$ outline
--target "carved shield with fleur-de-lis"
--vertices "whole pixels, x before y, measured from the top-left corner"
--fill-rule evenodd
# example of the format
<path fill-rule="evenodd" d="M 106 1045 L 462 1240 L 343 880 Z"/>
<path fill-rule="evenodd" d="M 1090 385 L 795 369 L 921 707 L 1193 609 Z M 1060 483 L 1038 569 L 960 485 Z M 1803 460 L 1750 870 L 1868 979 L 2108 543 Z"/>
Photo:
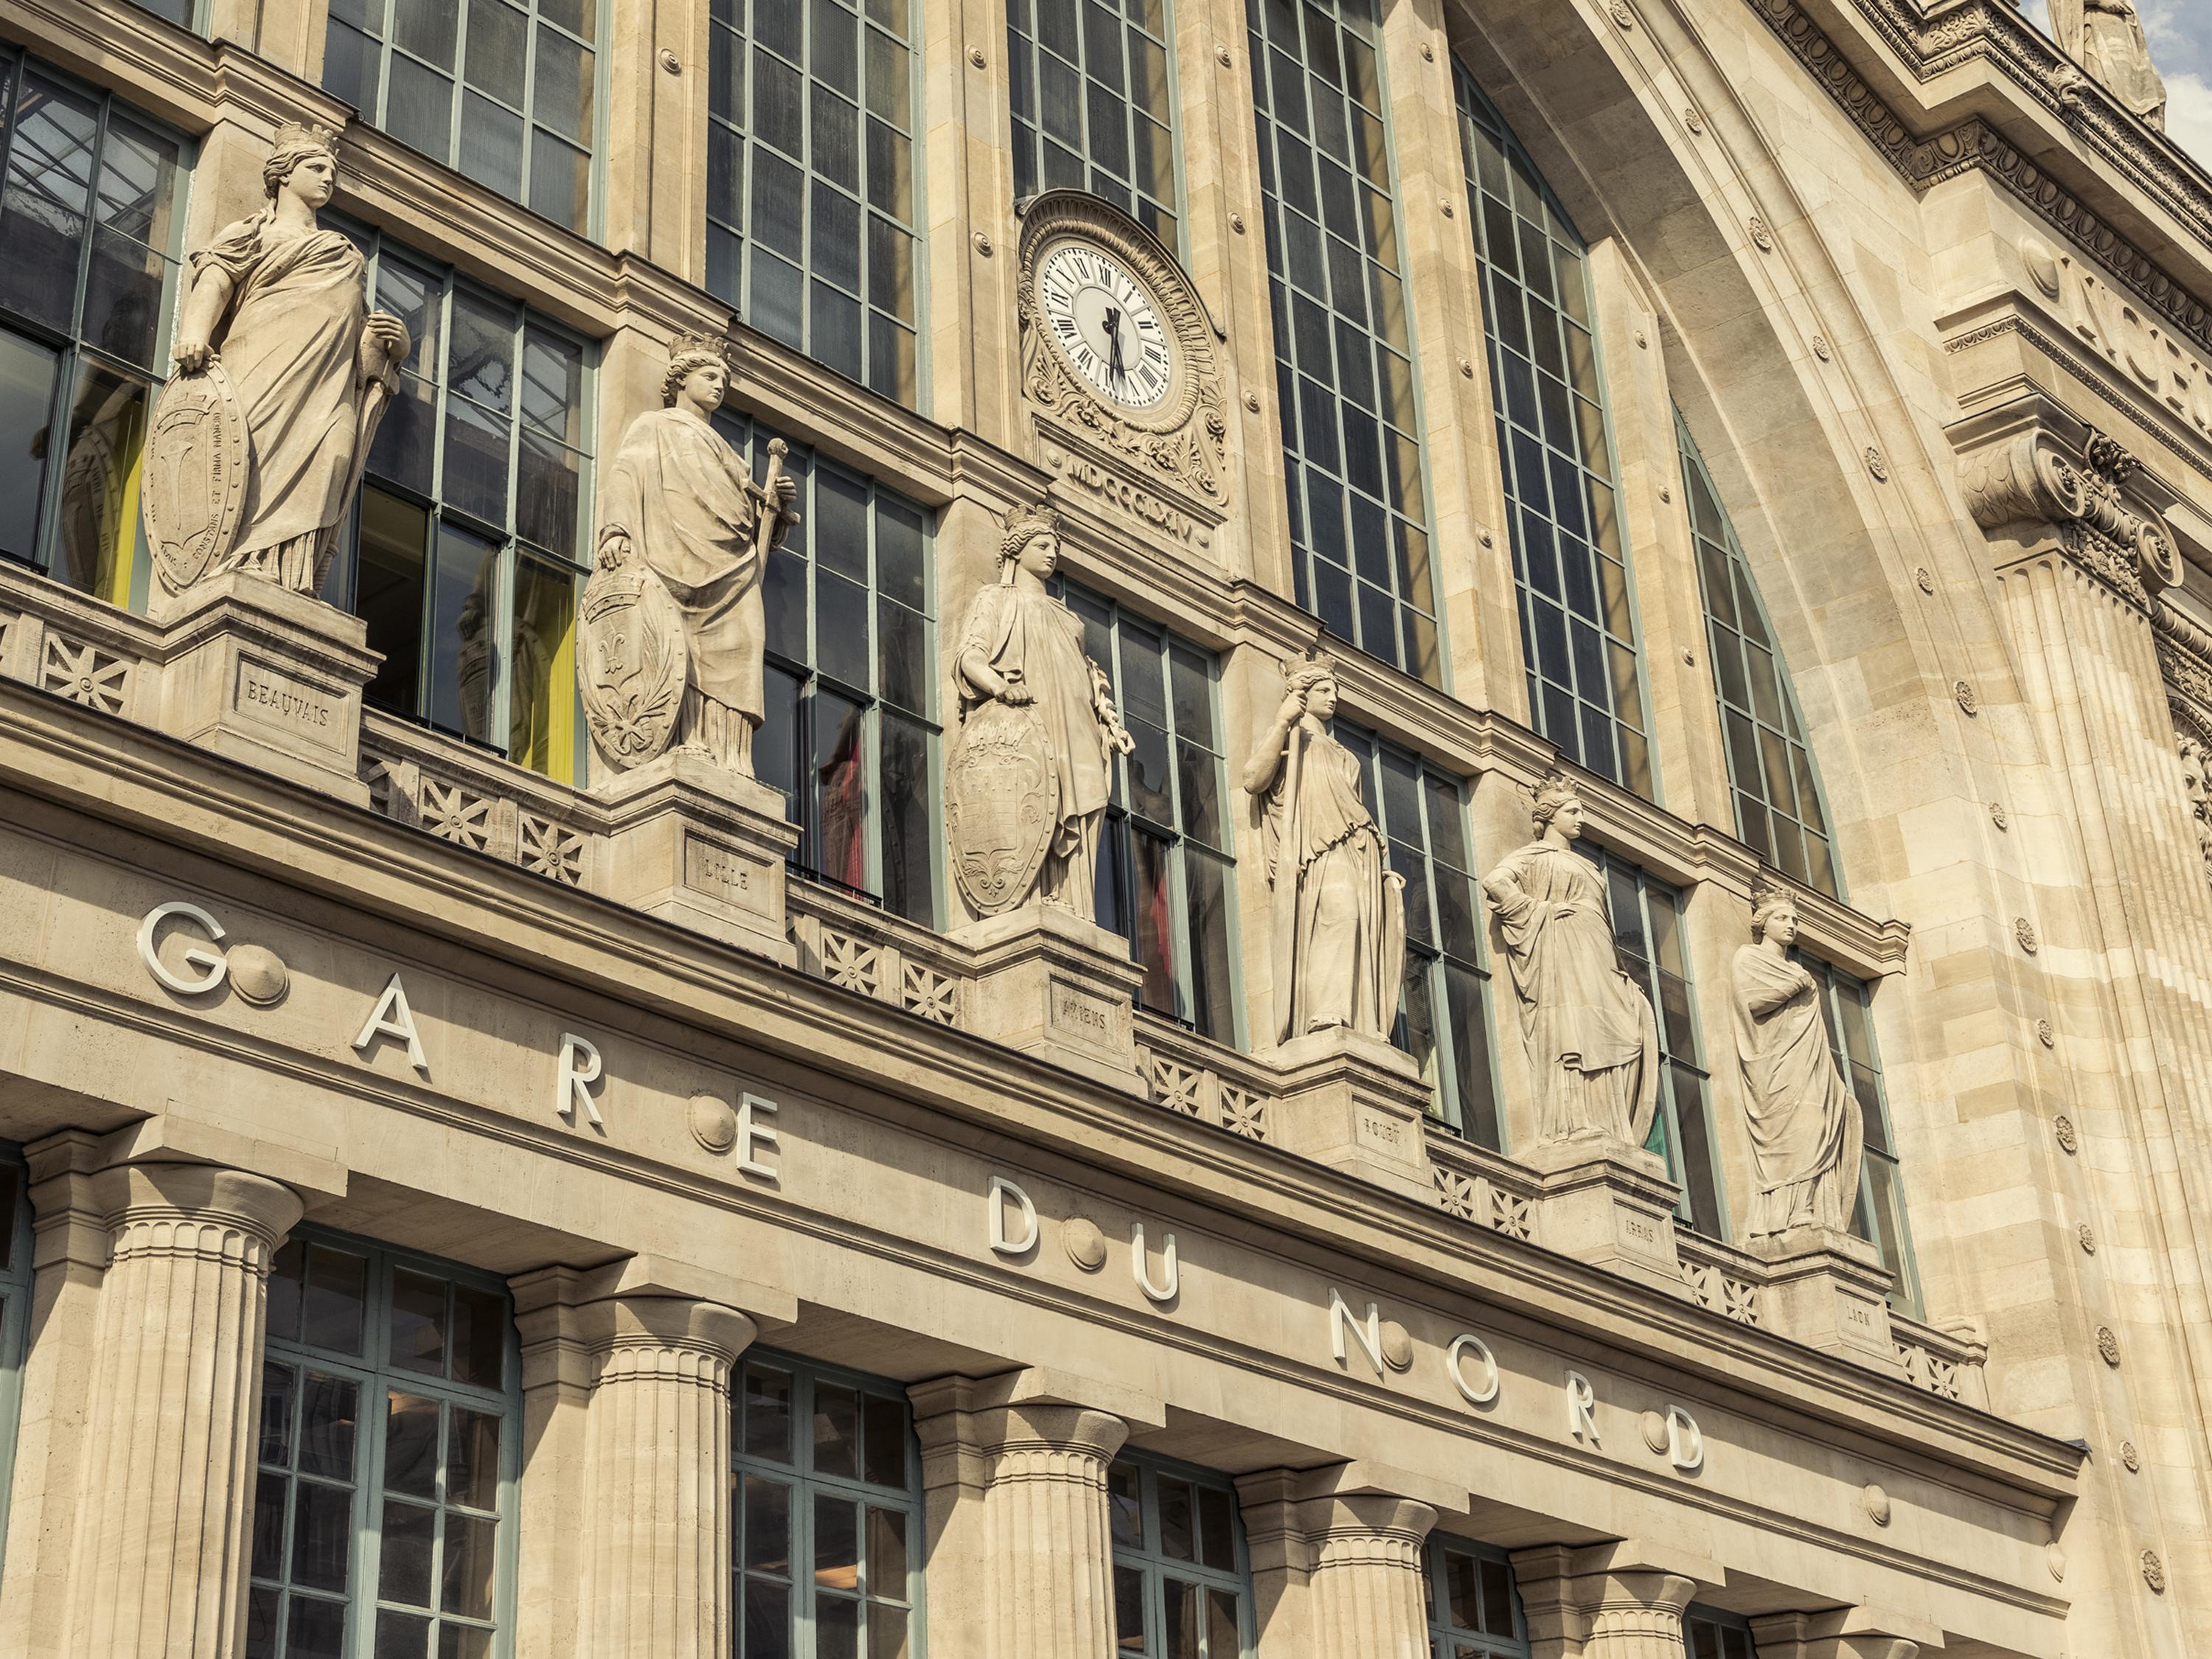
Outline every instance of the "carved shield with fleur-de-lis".
<path fill-rule="evenodd" d="M 157 398 L 145 445 L 141 509 L 156 568 L 167 590 L 181 593 L 222 564 L 238 533 L 247 482 L 248 442 L 244 414 L 228 375 L 219 362 L 210 362 L 203 372 L 176 374 Z"/>
<path fill-rule="evenodd" d="M 599 751 L 616 770 L 628 770 L 653 760 L 666 749 L 673 735 L 688 678 L 689 661 L 682 612 L 659 578 L 634 562 L 617 569 L 599 568 L 586 585 L 580 615 L 577 662 L 580 690 L 590 730 Z"/>

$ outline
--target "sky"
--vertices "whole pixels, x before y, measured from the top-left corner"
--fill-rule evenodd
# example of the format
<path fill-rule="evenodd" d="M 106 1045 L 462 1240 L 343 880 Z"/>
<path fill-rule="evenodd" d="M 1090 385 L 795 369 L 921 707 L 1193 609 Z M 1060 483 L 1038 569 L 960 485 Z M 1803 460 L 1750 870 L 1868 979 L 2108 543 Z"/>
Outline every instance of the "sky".
<path fill-rule="evenodd" d="M 2136 0 L 2155 64 L 2165 79 L 2169 95 L 2166 130 L 2200 164 L 2212 172 L 2212 7 L 2203 0 Z M 2039 26 L 2049 28 L 2045 0 L 2021 0 L 2023 11 Z"/>

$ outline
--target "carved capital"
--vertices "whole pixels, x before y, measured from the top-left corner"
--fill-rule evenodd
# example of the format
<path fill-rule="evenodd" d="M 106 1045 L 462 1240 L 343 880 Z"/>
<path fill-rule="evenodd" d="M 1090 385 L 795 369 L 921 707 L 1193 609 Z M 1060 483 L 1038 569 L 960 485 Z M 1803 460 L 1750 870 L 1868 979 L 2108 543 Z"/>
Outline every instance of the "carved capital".
<path fill-rule="evenodd" d="M 2148 608 L 2152 597 L 2180 580 L 2179 556 L 2160 512 L 2132 487 L 2139 470 L 2138 459 L 2112 437 L 2058 414 L 2038 412 L 2005 416 L 2005 426 L 1994 433 L 1977 421 L 1961 434 L 1962 478 L 1970 513 L 1984 532 L 2008 532 L 2022 543 L 2055 539 L 2075 565 L 2138 608 Z"/>

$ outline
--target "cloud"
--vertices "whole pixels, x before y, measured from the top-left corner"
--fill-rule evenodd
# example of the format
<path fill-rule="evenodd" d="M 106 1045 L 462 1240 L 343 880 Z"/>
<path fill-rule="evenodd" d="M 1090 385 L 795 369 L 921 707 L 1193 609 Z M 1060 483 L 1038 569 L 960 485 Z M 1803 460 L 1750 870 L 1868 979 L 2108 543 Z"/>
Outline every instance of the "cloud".
<path fill-rule="evenodd" d="M 2166 115 L 2168 134 L 2185 150 L 2208 168 L 2212 168 L 2212 83 L 2201 75 L 2168 73 L 2166 77 L 2169 100 Z"/>

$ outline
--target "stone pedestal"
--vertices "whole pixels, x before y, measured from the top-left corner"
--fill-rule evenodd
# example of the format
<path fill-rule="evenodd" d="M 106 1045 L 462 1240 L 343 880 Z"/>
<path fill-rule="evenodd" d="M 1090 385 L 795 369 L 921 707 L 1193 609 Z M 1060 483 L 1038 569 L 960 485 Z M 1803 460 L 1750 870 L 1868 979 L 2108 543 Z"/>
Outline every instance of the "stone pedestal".
<path fill-rule="evenodd" d="M 243 1620 L 268 1271 L 276 1248 L 301 1213 L 301 1200 L 288 1187 L 261 1176 L 204 1164 L 151 1164 L 107 1170 L 92 1186 L 111 1232 L 111 1259 L 100 1292 L 90 1363 L 81 1382 L 88 1395 L 64 1651 L 71 1659 L 232 1659 Z"/>
<path fill-rule="evenodd" d="M 614 1293 L 585 1302 L 578 1310 L 578 1329 L 591 1352 L 592 1381 L 586 1418 L 585 1504 L 576 1521 L 583 1533 L 578 1652 L 603 1659 L 726 1659 L 731 1648 L 729 1424 L 732 1365 L 756 1334 L 754 1322 L 728 1305 L 679 1297 Z"/>
<path fill-rule="evenodd" d="M 1565 1255 L 1641 1280 L 1670 1295 L 1686 1297 L 1692 1292 L 1682 1277 L 1674 1231 L 1674 1209 L 1680 1190 L 1667 1176 L 1658 1155 L 1611 1137 L 1592 1134 L 1540 1145 L 1518 1157 L 1540 1178 L 1540 1236 L 1547 1247 Z"/>
<path fill-rule="evenodd" d="M 1116 1645 L 1106 1471 L 1129 1431 L 1122 1417 L 1075 1404 L 1043 1399 L 1021 1400 L 1023 1373 L 983 1381 L 950 1376 L 910 1389 L 923 1455 L 932 1574 L 931 1647 L 982 1659 L 1115 1659 Z"/>
<path fill-rule="evenodd" d="M 974 1007 L 976 1034 L 1116 1087 L 1141 1093 L 1143 1086 L 1136 1054 L 1132 1008 L 1144 974 L 1130 959 L 1126 940 L 1059 906 L 1034 901 L 1016 909 L 966 925 L 950 934 L 951 941 L 975 954 Z"/>
<path fill-rule="evenodd" d="M 1274 1139 L 1286 1150 L 1427 1204 L 1434 1202 L 1434 1178 L 1429 1161 L 1424 1123 L 1431 1093 L 1412 1057 L 1385 1041 L 1337 1026 L 1285 1042 L 1255 1057 L 1276 1068 L 1281 1079 Z"/>
<path fill-rule="evenodd" d="M 164 629 L 161 730 L 174 737 L 355 805 L 367 805 L 369 790 L 358 776 L 362 691 L 381 659 L 366 646 L 366 623 L 331 605 L 258 577 L 234 571 L 208 580 L 156 607 L 153 619 Z"/>
<path fill-rule="evenodd" d="M 1686 1647 L 1682 1615 L 1702 1586 L 1719 1587 L 1726 1582 L 1723 1569 L 1711 1560 L 1633 1540 L 1574 1548 L 1553 1545 L 1516 1553 L 1511 1559 L 1522 1597 L 1533 1659 L 1683 1659 Z"/>
<path fill-rule="evenodd" d="M 1806 1227 L 1747 1240 L 1747 1250 L 1768 1264 L 1769 1277 L 1763 1298 L 1765 1326 L 1779 1334 L 1822 1351 L 1844 1354 L 1893 1373 L 1900 1369 L 1892 1338 L 1887 1296 L 1892 1280 L 1874 1245 L 1849 1233 L 1822 1227 Z"/>
<path fill-rule="evenodd" d="M 610 809 L 608 896 L 617 902 L 791 966 L 797 959 L 786 926 L 786 860 L 797 845 L 799 830 L 786 820 L 784 797 L 766 784 L 728 772 L 697 754 L 678 750 L 597 782 L 595 792 Z"/>

